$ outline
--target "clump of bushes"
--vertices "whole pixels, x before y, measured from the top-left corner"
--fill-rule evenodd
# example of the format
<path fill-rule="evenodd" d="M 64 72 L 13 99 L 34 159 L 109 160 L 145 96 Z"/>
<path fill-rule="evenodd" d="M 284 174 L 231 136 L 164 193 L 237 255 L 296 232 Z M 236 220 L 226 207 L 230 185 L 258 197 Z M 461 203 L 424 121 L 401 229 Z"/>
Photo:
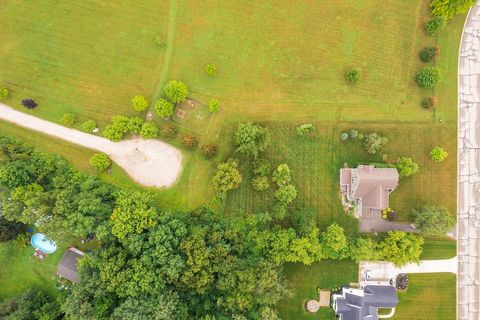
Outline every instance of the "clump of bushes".
<path fill-rule="evenodd" d="M 156 103 L 154 108 L 157 114 L 158 115 L 163 118 L 166 118 L 172 115 L 174 111 L 174 104 L 164 99 L 159 99 Z"/>
<path fill-rule="evenodd" d="M 313 124 L 309 123 L 305 123 L 307 124 L 303 124 L 297 127 L 296 130 L 297 135 L 302 136 L 308 135 L 313 133 L 314 131 L 315 133 L 316 128 Z"/>
<path fill-rule="evenodd" d="M 166 125 L 166 126 L 162 128 L 161 133 L 163 137 L 171 139 L 176 137 L 177 132 L 176 127 L 172 125 Z"/>
<path fill-rule="evenodd" d="M 140 130 L 140 136 L 144 138 L 145 139 L 149 139 L 156 138 L 158 135 L 158 129 L 154 123 L 152 122 L 144 122 Z"/>
<path fill-rule="evenodd" d="M 91 157 L 89 161 L 90 165 L 100 172 L 103 172 L 107 170 L 111 166 L 112 162 L 110 159 L 106 154 L 102 153 L 96 153 Z"/>
<path fill-rule="evenodd" d="M 215 99 L 210 99 L 208 106 L 210 112 L 213 113 L 218 112 L 220 107 L 219 101 Z"/>
<path fill-rule="evenodd" d="M 446 24 L 446 18 L 443 16 L 432 16 L 428 21 L 425 26 L 425 30 L 427 34 L 432 36 L 436 36 L 445 28 Z"/>
<path fill-rule="evenodd" d="M 77 121 L 77 117 L 75 113 L 65 113 L 62 117 L 60 121 L 64 126 L 72 127 Z"/>
<path fill-rule="evenodd" d="M 291 171 L 287 164 L 280 164 L 276 169 L 272 175 L 272 179 L 277 185 L 277 189 L 274 194 L 275 198 L 277 202 L 274 206 L 273 210 L 273 214 L 275 218 L 280 220 L 284 218 L 286 214 L 287 207 L 294 201 L 297 196 L 297 191 L 294 185 L 291 184 Z"/>
<path fill-rule="evenodd" d="M 138 95 L 133 98 L 132 99 L 131 101 L 133 109 L 139 112 L 145 111 L 148 107 L 149 102 L 148 101 L 145 96 L 139 95 Z"/>
<path fill-rule="evenodd" d="M 215 64 L 211 63 L 209 64 L 207 64 L 204 69 L 206 74 L 211 77 L 215 77 L 217 74 L 217 66 Z"/>
<path fill-rule="evenodd" d="M 429 88 L 433 88 L 436 84 L 440 82 L 442 78 L 441 70 L 437 67 L 425 67 L 421 69 L 417 75 L 416 79 L 417 83 L 420 87 Z"/>
<path fill-rule="evenodd" d="M 195 136 L 191 134 L 187 133 L 186 135 L 185 133 L 182 139 L 182 144 L 185 148 L 189 149 L 193 149 L 197 146 L 198 142 L 198 138 Z"/>
<path fill-rule="evenodd" d="M 251 183 L 252 188 L 256 191 L 262 191 L 266 190 L 270 187 L 269 178 L 271 171 L 271 163 L 267 159 L 256 159 L 252 162 L 253 172 L 255 176 L 252 180 Z"/>
<path fill-rule="evenodd" d="M 346 72 L 345 77 L 346 81 L 351 84 L 355 84 L 359 82 L 360 78 L 360 70 L 357 68 L 352 68 Z"/>
<path fill-rule="evenodd" d="M 465 13 L 474 5 L 475 1 L 473 0 L 431 0 L 430 6 L 432 9 L 432 16 L 440 16 L 447 20 L 451 19 L 455 15 L 459 13 Z"/>
<path fill-rule="evenodd" d="M 434 147 L 430 153 L 430 156 L 432 160 L 439 163 L 440 162 L 444 161 L 448 156 L 448 154 L 444 148 L 440 146 L 436 146 L 435 149 Z"/>
<path fill-rule="evenodd" d="M 420 59 L 424 62 L 430 62 L 434 61 L 437 57 L 439 53 L 439 47 L 427 47 L 421 50 L 419 55 Z"/>
<path fill-rule="evenodd" d="M 81 129 L 86 132 L 93 132 L 97 127 L 97 125 L 95 121 L 90 119 L 85 121 L 84 121 L 81 126 Z"/>
<path fill-rule="evenodd" d="M 8 97 L 9 94 L 9 90 L 6 88 L 0 88 L 0 100 L 4 99 L 4 98 Z"/>
<path fill-rule="evenodd" d="M 170 81 L 166 83 L 163 89 L 163 92 L 167 99 L 174 104 L 180 103 L 184 101 L 188 95 L 188 89 L 186 85 L 182 82 L 177 80 L 170 80 Z"/>
<path fill-rule="evenodd" d="M 436 103 L 436 98 L 432 96 L 433 97 L 426 97 L 422 100 L 421 105 L 423 108 L 428 109 L 435 107 Z"/>
<path fill-rule="evenodd" d="M 125 116 L 114 116 L 112 120 L 112 124 L 108 125 L 103 131 L 103 136 L 108 139 L 114 141 L 121 141 L 126 134 L 139 134 L 143 126 L 144 122 L 141 118 L 135 117 L 129 118 Z"/>
<path fill-rule="evenodd" d="M 388 139 L 374 132 L 375 133 L 369 133 L 365 135 L 362 141 L 363 141 L 363 145 L 365 150 L 370 154 L 375 154 L 380 150 L 382 149 L 384 145 L 388 142 Z"/>
<path fill-rule="evenodd" d="M 211 158 L 215 157 L 215 156 L 217 152 L 217 147 L 213 144 L 205 144 L 207 145 L 203 145 L 201 149 L 202 152 L 206 159 L 207 158 Z"/>

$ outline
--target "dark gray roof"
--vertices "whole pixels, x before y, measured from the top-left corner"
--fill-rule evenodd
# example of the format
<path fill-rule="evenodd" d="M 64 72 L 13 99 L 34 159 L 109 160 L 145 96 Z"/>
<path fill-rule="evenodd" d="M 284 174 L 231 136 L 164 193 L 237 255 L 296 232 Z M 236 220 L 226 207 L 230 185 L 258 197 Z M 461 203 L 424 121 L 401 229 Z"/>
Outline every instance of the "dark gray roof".
<path fill-rule="evenodd" d="M 69 248 L 64 254 L 62 258 L 57 267 L 57 275 L 58 275 L 75 283 L 79 282 L 79 277 L 77 271 L 77 267 L 78 261 L 84 254 L 83 252 L 77 249 L 73 248 Z"/>
<path fill-rule="evenodd" d="M 394 308 L 398 303 L 398 299 L 396 290 L 393 286 L 385 285 L 368 285 L 364 287 L 364 295 L 362 296 L 356 295 L 345 291 L 345 298 L 337 298 L 336 304 L 337 308 L 336 315 L 342 315 L 342 320 L 378 320 L 378 308 Z"/>

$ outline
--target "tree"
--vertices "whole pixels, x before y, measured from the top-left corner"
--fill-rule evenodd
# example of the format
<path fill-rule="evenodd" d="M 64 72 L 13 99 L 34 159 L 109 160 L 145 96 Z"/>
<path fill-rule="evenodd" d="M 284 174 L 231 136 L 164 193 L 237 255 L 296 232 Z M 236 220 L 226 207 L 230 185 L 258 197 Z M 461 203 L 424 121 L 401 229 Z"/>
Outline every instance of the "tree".
<path fill-rule="evenodd" d="M 449 211 L 445 208 L 434 206 L 425 206 L 419 210 L 413 210 L 412 215 L 414 219 L 415 224 L 421 229 L 424 234 L 429 235 L 444 235 L 450 231 L 454 225 L 456 221 Z"/>
<path fill-rule="evenodd" d="M 8 320 L 56 320 L 63 319 L 63 315 L 57 302 L 40 291 L 29 290 L 18 296 L 4 300 L 0 304 L 0 318 Z"/>
<path fill-rule="evenodd" d="M 311 209 L 307 208 L 301 208 L 294 210 L 291 216 L 292 224 L 298 235 L 302 236 L 306 235 L 312 231 L 316 226 L 315 211 Z"/>
<path fill-rule="evenodd" d="M 347 239 L 344 232 L 343 228 L 338 225 L 334 223 L 327 227 L 326 231 L 322 233 L 321 238 L 322 242 L 323 254 L 327 259 L 340 259 L 344 258 L 344 251 L 347 247 Z"/>
<path fill-rule="evenodd" d="M 154 207 L 151 195 L 139 191 L 121 190 L 118 194 L 116 198 L 115 206 L 111 215 L 112 233 L 116 238 L 122 239 L 129 235 L 134 233 L 141 234 L 146 229 L 153 227 L 157 224 L 157 220 L 159 216 L 157 211 Z"/>
<path fill-rule="evenodd" d="M 426 47 L 421 50 L 419 55 L 421 60 L 424 62 L 431 62 L 435 60 L 439 53 L 439 47 Z"/>
<path fill-rule="evenodd" d="M 290 184 L 285 184 L 275 191 L 274 195 L 276 199 L 282 203 L 282 204 L 287 205 L 291 204 L 294 201 L 297 196 L 297 192 L 296 187 Z"/>
<path fill-rule="evenodd" d="M 242 177 L 238 168 L 238 164 L 236 160 L 231 159 L 226 162 L 222 163 L 217 166 L 217 171 L 213 179 L 214 189 L 219 194 L 223 194 L 228 191 L 234 189 L 238 187 L 242 181 Z"/>
<path fill-rule="evenodd" d="M 210 99 L 208 106 L 211 113 L 215 113 L 219 111 L 220 105 L 218 100 L 214 99 Z"/>
<path fill-rule="evenodd" d="M 388 141 L 388 139 L 376 133 L 369 133 L 364 136 L 363 143 L 364 149 L 370 154 L 374 154 L 380 150 Z"/>
<path fill-rule="evenodd" d="M 417 75 L 416 79 L 417 83 L 420 87 L 428 88 L 432 88 L 442 80 L 442 76 L 441 71 L 438 67 L 425 67 L 421 69 Z"/>
<path fill-rule="evenodd" d="M 138 95 L 131 99 L 132 106 L 134 110 L 140 112 L 145 111 L 148 107 L 149 102 L 147 98 L 141 95 Z"/>
<path fill-rule="evenodd" d="M 263 127 L 259 125 L 251 123 L 241 123 L 238 127 L 234 135 L 234 141 L 237 147 L 236 152 L 243 153 L 241 154 L 251 155 L 255 158 L 268 147 L 271 141 L 271 135 L 269 129 Z"/>
<path fill-rule="evenodd" d="M 452 18 L 455 15 L 459 13 L 465 13 L 474 5 L 475 1 L 473 0 L 433 0 L 430 2 L 430 6 L 432 9 L 432 16 L 439 16 L 443 17 L 448 20 Z"/>
<path fill-rule="evenodd" d="M 203 145 L 201 149 L 204 156 L 208 159 L 215 157 L 216 153 L 217 153 L 217 149 L 216 145 L 210 144 L 205 144 L 207 145 Z"/>
<path fill-rule="evenodd" d="M 434 147 L 430 153 L 430 155 L 431 159 L 436 162 L 441 162 L 445 160 L 448 156 L 448 154 L 443 147 L 439 146 Z"/>
<path fill-rule="evenodd" d="M 291 171 L 287 164 L 280 164 L 273 173 L 272 178 L 273 181 L 280 187 L 281 187 L 290 183 L 291 179 Z"/>
<path fill-rule="evenodd" d="M 176 127 L 172 125 L 167 125 L 163 127 L 161 131 L 162 136 L 166 138 L 170 138 L 170 139 L 175 137 L 177 133 Z"/>
<path fill-rule="evenodd" d="M 25 108 L 29 109 L 33 109 L 37 107 L 39 105 L 32 99 L 23 99 L 21 102 L 21 103 Z"/>
<path fill-rule="evenodd" d="M 251 180 L 251 184 L 252 188 L 256 191 L 262 191 L 266 190 L 270 187 L 269 180 L 267 176 L 256 176 Z"/>
<path fill-rule="evenodd" d="M 83 131 L 91 133 L 92 132 L 97 128 L 97 125 L 95 121 L 90 119 L 82 123 L 81 127 Z"/>
<path fill-rule="evenodd" d="M 158 129 L 154 123 L 152 122 L 144 122 L 142 126 L 140 132 L 140 136 L 144 138 L 145 139 L 149 139 L 156 138 L 158 135 Z"/>
<path fill-rule="evenodd" d="M 5 99 L 7 96 L 8 98 L 9 92 L 10 91 L 6 88 L 0 88 L 0 100 Z"/>
<path fill-rule="evenodd" d="M 62 117 L 60 121 L 64 126 L 72 127 L 77 121 L 77 117 L 75 113 L 65 113 Z"/>
<path fill-rule="evenodd" d="M 15 221 L 10 221 L 6 220 L 3 216 L 0 215 L 0 242 L 3 242 L 11 240 L 17 237 L 17 235 L 25 231 L 25 224 L 20 223 Z"/>
<path fill-rule="evenodd" d="M 435 107 L 436 103 L 436 98 L 432 96 L 433 97 L 427 97 L 422 100 L 421 105 L 422 107 L 426 109 L 431 109 L 429 108 Z"/>
<path fill-rule="evenodd" d="M 105 154 L 103 153 L 96 153 L 90 158 L 89 162 L 92 167 L 101 172 L 105 171 L 109 168 L 111 167 L 112 163 L 111 159 Z"/>
<path fill-rule="evenodd" d="M 104 137 L 113 141 L 121 141 L 127 133 L 134 134 L 139 134 L 144 123 L 142 119 L 138 117 L 134 117 L 130 118 L 123 116 L 114 116 L 112 119 L 112 124 L 108 125 L 103 131 Z"/>
<path fill-rule="evenodd" d="M 164 99 L 159 99 L 156 103 L 154 108 L 155 108 L 156 113 L 161 117 L 164 118 L 166 118 L 172 115 L 174 111 L 174 104 Z"/>
<path fill-rule="evenodd" d="M 307 123 L 305 124 L 303 124 L 297 127 L 296 130 L 297 135 L 302 136 L 308 135 L 312 133 L 316 130 L 316 128 L 313 124 Z"/>
<path fill-rule="evenodd" d="M 254 175 L 259 176 L 269 176 L 271 172 L 271 164 L 269 160 L 261 158 L 257 158 L 252 162 L 253 170 Z"/>
<path fill-rule="evenodd" d="M 348 134 L 351 139 L 355 139 L 357 138 L 359 134 L 357 130 L 353 129 L 350 129 L 348 133 Z"/>
<path fill-rule="evenodd" d="M 381 253 L 383 259 L 393 262 L 398 267 L 402 266 L 410 262 L 419 262 L 423 247 L 424 240 L 423 237 L 401 231 L 390 231 L 385 239 L 379 245 Z"/>
<path fill-rule="evenodd" d="M 425 31 L 428 35 L 432 36 L 436 36 L 445 28 L 446 24 L 446 20 L 444 16 L 432 16 L 428 21 L 425 26 Z"/>
<path fill-rule="evenodd" d="M 188 89 L 186 85 L 182 82 L 177 80 L 171 80 L 163 86 L 163 91 L 168 100 L 174 104 L 176 104 L 184 101 L 188 95 Z"/>
<path fill-rule="evenodd" d="M 373 240 L 369 238 L 364 238 L 358 237 L 360 238 L 353 239 L 351 244 L 348 246 L 350 250 L 350 255 L 352 259 L 357 262 L 364 261 L 372 261 L 377 260 L 381 258 L 378 249 L 378 244 Z"/>
<path fill-rule="evenodd" d="M 188 134 L 184 134 L 182 140 L 182 145 L 188 149 L 193 149 L 197 146 L 198 142 L 198 138 L 195 136 L 191 134 L 187 133 Z"/>
<path fill-rule="evenodd" d="M 27 185 L 17 187 L 12 190 L 8 199 L 2 202 L 1 208 L 3 217 L 9 221 L 15 221 L 28 224 L 40 223 L 42 219 L 51 215 L 51 197 L 39 183 L 32 183 Z"/>
<path fill-rule="evenodd" d="M 213 77 L 215 77 L 217 74 L 217 66 L 215 64 L 211 63 L 205 66 L 205 72 L 208 76 Z"/>
<path fill-rule="evenodd" d="M 354 68 L 349 70 L 348 70 L 345 75 L 345 78 L 347 82 L 351 84 L 355 84 L 359 82 L 360 78 L 360 71 L 358 68 Z"/>
<path fill-rule="evenodd" d="M 402 157 L 397 160 L 396 167 L 399 173 L 400 178 L 401 177 L 407 177 L 412 175 L 418 172 L 419 168 L 418 164 L 414 162 L 411 158 L 407 157 Z"/>
<path fill-rule="evenodd" d="M 345 141 L 347 140 L 349 136 L 347 132 L 342 132 L 340 135 L 340 140 Z"/>

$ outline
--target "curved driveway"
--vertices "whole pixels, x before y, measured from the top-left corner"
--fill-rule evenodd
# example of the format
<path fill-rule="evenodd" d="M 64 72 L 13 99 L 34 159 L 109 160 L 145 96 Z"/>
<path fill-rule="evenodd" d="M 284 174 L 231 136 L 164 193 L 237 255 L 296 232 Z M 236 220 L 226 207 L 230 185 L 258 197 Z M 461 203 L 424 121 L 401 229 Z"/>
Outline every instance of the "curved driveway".
<path fill-rule="evenodd" d="M 457 293 L 457 320 L 480 320 L 480 6 L 478 2 L 470 11 L 466 21 L 460 46 L 458 78 L 458 99 L 459 109 L 458 120 L 458 202 L 457 206 L 458 214 L 457 246 L 458 262 Z"/>
<path fill-rule="evenodd" d="M 149 187 L 167 187 L 173 185 L 180 174 L 182 165 L 182 155 L 180 151 L 173 147 L 158 140 L 133 139 L 115 143 L 107 139 L 62 126 L 33 116 L 16 110 L 6 105 L 0 103 L 0 118 L 26 128 L 30 129 L 91 149 L 103 152 L 127 172 L 132 179 L 142 185 Z"/>

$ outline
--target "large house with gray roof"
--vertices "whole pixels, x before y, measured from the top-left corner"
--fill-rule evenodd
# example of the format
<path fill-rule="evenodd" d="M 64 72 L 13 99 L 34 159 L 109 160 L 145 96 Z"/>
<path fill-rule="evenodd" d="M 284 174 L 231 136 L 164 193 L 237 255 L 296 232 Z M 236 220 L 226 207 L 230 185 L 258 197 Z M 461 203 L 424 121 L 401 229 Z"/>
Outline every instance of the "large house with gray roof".
<path fill-rule="evenodd" d="M 389 207 L 389 195 L 395 190 L 398 185 L 399 179 L 399 175 L 396 168 L 376 168 L 371 165 L 360 165 L 356 168 L 344 168 L 340 170 L 340 186 L 341 192 L 348 202 L 355 203 L 355 216 L 358 218 L 363 215 L 374 214 L 375 212 L 383 210 Z"/>
<path fill-rule="evenodd" d="M 366 285 L 363 289 L 353 288 L 343 288 L 341 293 L 332 294 L 332 307 L 339 320 L 376 320 L 380 318 L 388 318 L 393 316 L 398 300 L 396 289 L 390 285 L 387 284 L 383 285 Z M 379 308 L 391 309 L 391 312 L 387 315 L 383 315 L 379 317 L 378 312 Z"/>

